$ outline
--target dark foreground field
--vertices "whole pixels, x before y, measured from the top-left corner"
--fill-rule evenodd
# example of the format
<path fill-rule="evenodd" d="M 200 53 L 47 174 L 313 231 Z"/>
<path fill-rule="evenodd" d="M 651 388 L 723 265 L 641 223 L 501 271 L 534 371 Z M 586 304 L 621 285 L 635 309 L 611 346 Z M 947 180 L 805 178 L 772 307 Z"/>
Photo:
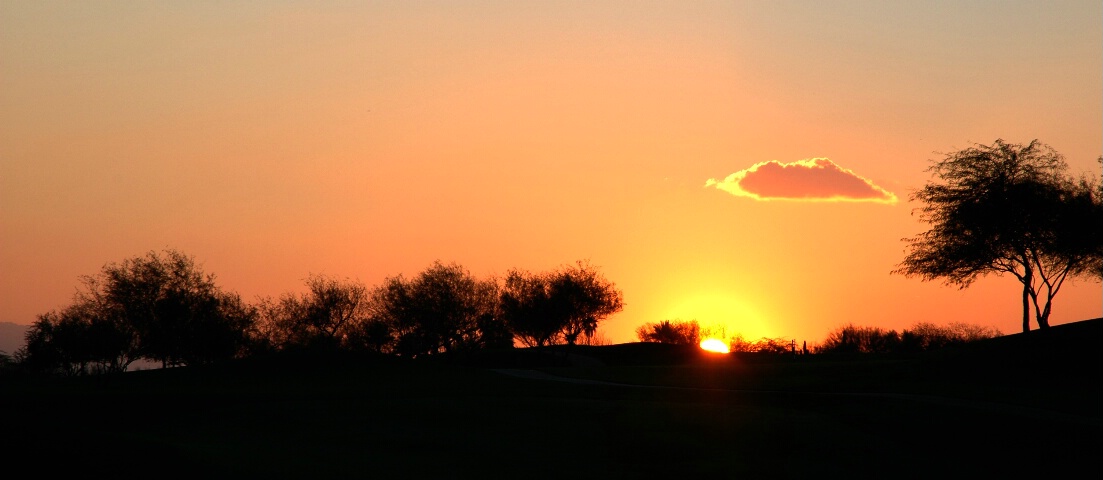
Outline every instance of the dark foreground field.
<path fill-rule="evenodd" d="M 724 478 L 979 478 L 1037 473 L 1051 478 L 1098 477 L 1103 451 L 1101 343 L 1103 320 L 1093 320 L 916 356 L 872 357 L 763 357 L 709 354 L 655 344 L 525 350 L 416 362 L 384 358 L 282 358 L 255 360 L 214 368 L 185 368 L 88 378 L 45 380 L 0 377 L 3 426 L 0 450 L 5 478 L 72 472 L 158 478 L 237 475 L 247 478 L 505 478 L 687 478 L 698 474 Z"/>

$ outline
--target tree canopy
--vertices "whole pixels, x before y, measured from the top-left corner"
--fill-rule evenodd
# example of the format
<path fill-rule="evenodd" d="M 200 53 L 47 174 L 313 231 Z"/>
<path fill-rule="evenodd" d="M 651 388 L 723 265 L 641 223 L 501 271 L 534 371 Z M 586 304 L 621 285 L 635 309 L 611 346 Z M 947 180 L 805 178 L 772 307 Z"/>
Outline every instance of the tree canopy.
<path fill-rule="evenodd" d="M 412 279 L 397 276 L 388 278 L 373 292 L 371 320 L 374 325 L 388 326 L 393 339 L 392 352 L 411 357 L 494 346 L 512 346 L 512 338 L 497 316 L 498 287 L 495 281 L 477 279 L 460 265 L 454 263 L 445 265 L 438 261 Z"/>
<path fill-rule="evenodd" d="M 924 203 L 916 210 L 931 229 L 912 238 L 906 238 L 910 251 L 893 272 L 926 280 L 942 279 L 948 284 L 965 288 L 978 278 L 990 274 L 1012 274 L 1022 285 L 1023 331 L 1030 330 L 1030 305 L 1040 329 L 1047 327 L 1053 299 L 1069 276 L 1103 276 L 1103 231 L 1103 203 L 1097 179 L 1069 177 L 1065 159 L 1052 148 L 1035 140 L 1025 145 L 1008 143 L 998 139 L 991 145 L 977 145 L 947 154 L 928 168 L 934 179 L 912 195 L 912 200 Z"/>
<path fill-rule="evenodd" d="M 165 365 L 201 364 L 232 358 L 243 353 L 247 341 L 246 334 L 254 320 L 253 312 L 237 295 L 222 291 L 214 282 L 214 277 L 204 273 L 191 257 L 173 249 L 160 253 L 154 252 L 105 265 L 99 274 L 83 277 L 84 288 L 76 295 L 74 303 L 60 310 L 41 315 L 28 331 L 21 356 L 27 364 L 38 370 L 83 373 L 89 371 L 121 371 L 138 358 L 158 361 Z"/>
<path fill-rule="evenodd" d="M 587 262 L 580 261 L 573 265 L 564 266 L 555 271 L 537 274 L 519 270 L 509 271 L 501 295 L 502 315 L 516 337 L 524 344 L 530 346 L 539 346 L 557 343 L 577 344 L 581 336 L 593 336 L 600 322 L 623 308 L 623 293 Z"/>
<path fill-rule="evenodd" d="M 259 327 L 261 334 L 259 339 L 266 347 L 278 350 L 293 348 L 326 348 L 340 346 L 347 338 L 366 318 L 369 298 L 367 288 L 357 281 L 340 280 L 321 275 L 312 275 L 305 281 L 308 291 L 303 294 L 288 293 L 275 300 L 266 298 L 260 301 L 260 312 Z"/>

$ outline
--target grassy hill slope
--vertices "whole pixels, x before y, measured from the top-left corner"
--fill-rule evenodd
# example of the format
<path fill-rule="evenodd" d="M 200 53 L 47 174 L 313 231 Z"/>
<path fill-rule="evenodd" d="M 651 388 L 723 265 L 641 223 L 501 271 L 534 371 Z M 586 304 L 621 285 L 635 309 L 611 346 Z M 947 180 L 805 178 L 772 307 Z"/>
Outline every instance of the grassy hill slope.
<path fill-rule="evenodd" d="M 348 356 L 257 359 L 214 368 L 183 368 L 74 379 L 0 378 L 0 405 L 7 419 L 0 447 L 5 463 L 29 466 L 35 473 L 136 474 L 165 478 L 218 474 L 273 478 L 332 477 L 424 478 L 428 477 L 647 478 L 704 475 L 795 478 L 814 476 L 869 478 L 909 478 L 1040 473 L 1061 478 L 1086 469 L 1097 471 L 1103 428 L 1099 412 L 1100 320 L 1056 327 L 1045 335 L 1009 336 L 960 349 L 919 356 L 833 358 L 815 356 L 803 358 L 705 355 L 695 350 L 638 344 L 586 348 L 512 351 L 430 361 Z M 498 373 L 504 368 L 633 385 L 584 384 L 523 378 Z"/>

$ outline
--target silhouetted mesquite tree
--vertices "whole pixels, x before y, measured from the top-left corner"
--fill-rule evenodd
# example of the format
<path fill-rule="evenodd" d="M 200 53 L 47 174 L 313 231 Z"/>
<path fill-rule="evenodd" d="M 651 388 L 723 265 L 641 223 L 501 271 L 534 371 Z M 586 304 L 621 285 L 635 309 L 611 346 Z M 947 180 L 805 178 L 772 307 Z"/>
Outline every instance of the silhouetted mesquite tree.
<path fill-rule="evenodd" d="M 203 273 L 191 258 L 179 252 L 168 250 L 162 254 L 153 253 L 106 265 L 99 274 L 82 278 L 84 288 L 77 295 L 73 304 L 59 311 L 41 315 L 28 331 L 26 346 L 20 352 L 21 361 L 32 368 L 67 373 L 87 373 L 91 371 L 121 371 L 138 358 L 160 361 L 164 365 L 205 363 L 236 357 L 244 352 L 247 331 L 255 320 L 253 313 L 236 295 L 221 291 L 214 283 L 214 277 Z"/>
<path fill-rule="evenodd" d="M 255 319 L 234 294 L 223 292 L 214 282 L 214 276 L 203 272 L 195 263 L 193 258 L 175 250 L 167 250 L 161 255 L 154 252 L 106 266 L 101 275 L 89 281 L 89 291 L 106 316 L 115 318 L 121 328 L 132 333 L 141 357 L 161 362 L 164 366 L 203 363 L 233 358 L 245 348 L 245 333 Z"/>
<path fill-rule="evenodd" d="M 478 280 L 458 264 L 443 264 L 438 261 L 413 278 L 408 280 L 402 276 L 388 277 L 372 294 L 370 321 L 377 325 L 387 325 L 394 342 L 392 349 L 395 354 L 412 357 L 494 346 L 511 346 L 511 340 L 498 315 L 498 284 L 492 280 Z"/>
<path fill-rule="evenodd" d="M 701 331 L 699 323 L 695 320 L 688 321 L 674 320 L 664 320 L 657 323 L 647 323 L 638 327 L 635 332 L 640 341 L 684 345 L 696 345 L 700 343 Z"/>
<path fill-rule="evenodd" d="M 1023 331 L 1030 329 L 1030 305 L 1034 306 L 1035 318 L 1040 328 L 1047 328 L 1053 300 L 1068 276 L 1103 276 L 1103 203 L 1099 186 L 1087 178 L 1076 180 L 1066 175 L 1067 165 L 1062 156 L 1048 146 L 1035 141 L 1025 146 L 996 140 L 991 146 L 979 145 L 948 154 L 929 168 L 937 181 L 929 182 L 910 197 L 925 204 L 918 209 L 922 220 L 930 223 L 931 229 L 913 238 L 906 238 L 911 250 L 893 273 L 920 277 L 924 280 L 943 279 L 946 283 L 965 288 L 981 275 L 1008 273 L 1013 275 L 1022 283 Z"/>
<path fill-rule="evenodd" d="M 305 281 L 308 291 L 303 294 L 286 293 L 277 300 L 265 299 L 259 304 L 262 338 L 271 347 L 278 350 L 292 348 L 312 348 L 337 349 L 367 321 L 369 297 L 368 289 L 360 282 L 348 280 L 339 280 L 320 275 L 312 275 Z"/>
<path fill-rule="evenodd" d="M 530 346 L 539 346 L 562 342 L 574 345 L 581 335 L 592 336 L 600 322 L 623 308 L 623 294 L 592 266 L 580 261 L 573 265 L 565 266 L 553 272 L 538 274 L 517 270 L 510 271 L 505 280 L 500 299 L 502 314 L 516 337 L 524 344 Z"/>
<path fill-rule="evenodd" d="M 123 371 L 134 359 L 128 356 L 129 339 L 113 325 L 98 321 L 86 304 L 77 303 L 59 311 L 55 311 L 40 315 L 26 333 L 24 346 L 17 352 L 16 357 L 24 367 L 34 372 L 70 375 L 103 372 Z"/>
<path fill-rule="evenodd" d="M 877 327 L 862 327 L 851 324 L 837 329 L 829 334 L 818 350 L 819 353 L 885 353 L 898 351 L 901 344 L 901 335 L 894 330 L 887 330 Z"/>
<path fill-rule="evenodd" d="M 500 298 L 500 304 L 503 318 L 517 339 L 526 346 L 542 346 L 551 344 L 559 332 L 560 324 L 557 314 L 553 310 L 551 283 L 546 274 L 540 275 L 521 270 L 513 269 L 506 276 Z"/>

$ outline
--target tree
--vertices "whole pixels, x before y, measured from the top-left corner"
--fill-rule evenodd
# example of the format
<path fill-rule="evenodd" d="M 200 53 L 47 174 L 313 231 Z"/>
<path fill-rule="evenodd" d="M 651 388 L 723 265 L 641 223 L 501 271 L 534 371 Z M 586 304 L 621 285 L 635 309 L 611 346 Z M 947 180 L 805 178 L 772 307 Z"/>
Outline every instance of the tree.
<path fill-rule="evenodd" d="M 503 317 L 512 332 L 521 343 L 527 346 L 544 346 L 552 343 L 560 328 L 560 323 L 553 306 L 550 277 L 546 274 L 535 274 L 525 271 L 514 269 L 507 274 L 501 294 L 500 305 Z"/>
<path fill-rule="evenodd" d="M 216 285 L 214 275 L 204 273 L 191 256 L 174 250 L 165 250 L 162 255 L 155 252 L 106 265 L 98 276 L 85 277 L 86 291 L 82 300 L 95 306 L 95 316 L 111 323 L 130 336 L 131 347 L 140 357 L 161 362 L 163 366 L 205 363 L 233 358 L 244 351 L 246 339 L 245 332 L 256 319 L 236 295 L 224 292 Z"/>
<path fill-rule="evenodd" d="M 652 342 L 681 345 L 696 345 L 700 344 L 701 331 L 699 323 L 695 320 L 688 321 L 674 320 L 664 320 L 657 323 L 647 323 L 637 328 L 635 333 L 641 342 Z"/>
<path fill-rule="evenodd" d="M 496 281 L 477 279 L 461 266 L 454 263 L 446 265 L 438 261 L 409 281 L 401 276 L 387 278 L 372 294 L 370 321 L 388 326 L 394 342 L 392 351 L 400 355 L 414 357 L 457 351 L 493 347 L 511 347 L 512 339 L 502 324 L 497 311 L 498 286 Z"/>
<path fill-rule="evenodd" d="M 995 328 L 959 322 L 953 322 L 945 326 L 941 326 L 926 322 L 919 322 L 909 329 L 905 329 L 901 334 L 902 350 L 933 350 L 955 345 L 961 345 L 967 343 L 1000 336 L 1000 332 Z"/>
<path fill-rule="evenodd" d="M 228 359 L 242 354 L 246 343 L 246 332 L 256 320 L 253 311 L 242 303 L 237 295 L 224 292 L 215 285 L 213 275 L 204 274 L 189 256 L 170 250 L 162 254 L 153 253 L 106 265 L 99 274 L 82 277 L 83 289 L 78 291 L 74 303 L 60 310 L 41 314 L 26 334 L 26 345 L 19 353 L 20 361 L 33 370 L 74 374 L 123 371 L 138 357 L 161 361 L 163 365 L 198 364 Z"/>
<path fill-rule="evenodd" d="M 248 355 L 254 347 L 251 334 L 255 329 L 258 316 L 258 312 L 255 306 L 247 304 L 235 293 L 219 291 L 207 301 L 207 311 L 196 321 L 191 321 L 181 340 L 187 348 L 182 349 L 180 357 L 184 364 L 193 365 L 212 363 Z"/>
<path fill-rule="evenodd" d="M 877 327 L 865 327 L 849 324 L 832 331 L 817 349 L 817 353 L 886 353 L 898 350 L 901 343 L 901 336 L 894 330 L 887 330 Z"/>
<path fill-rule="evenodd" d="M 367 287 L 356 281 L 335 279 L 321 275 L 311 275 L 304 281 L 309 290 L 303 294 L 285 294 L 277 300 L 263 299 L 260 306 L 261 326 L 261 336 L 271 347 L 279 350 L 291 348 L 312 348 L 337 349 L 367 321 L 369 297 Z"/>
<path fill-rule="evenodd" d="M 911 198 L 924 204 L 918 211 L 922 220 L 931 224 L 931 229 L 913 238 L 906 238 L 910 251 L 893 272 L 926 280 L 942 279 L 948 284 L 966 288 L 979 277 L 990 274 L 1011 274 L 1022 284 L 1023 332 L 1030 330 L 1030 305 L 1040 328 L 1047 328 L 1053 300 L 1068 276 L 1103 276 L 1103 232 L 1103 197 L 1096 182 L 1085 178 L 1075 180 L 1066 175 L 1067 165 L 1063 157 L 1050 147 L 1035 140 L 1026 145 L 1010 144 L 998 139 L 991 146 L 978 145 L 948 154 L 928 168 L 936 179 L 913 194 Z"/>
<path fill-rule="evenodd" d="M 556 309 L 562 321 L 562 335 L 567 344 L 574 345 L 581 335 L 591 336 L 595 333 L 599 323 L 609 316 L 623 310 L 623 293 L 618 289 L 587 262 L 579 261 L 575 265 L 562 267 L 553 275 L 551 289 Z"/>
<path fill-rule="evenodd" d="M 539 346 L 562 342 L 573 345 L 582 337 L 594 336 L 599 323 L 609 316 L 623 309 L 623 293 L 587 262 L 580 261 L 552 272 L 537 274 L 516 270 L 509 271 L 501 295 L 502 313 L 514 334 L 524 345 Z"/>
<path fill-rule="evenodd" d="M 87 295 L 78 295 L 76 302 L 58 311 L 52 311 L 38 316 L 35 322 L 26 330 L 24 346 L 16 352 L 16 358 L 23 367 L 33 372 L 72 375 L 105 372 L 122 372 L 139 356 L 130 332 L 121 326 L 103 305 L 95 304 Z"/>
<path fill-rule="evenodd" d="M 750 353 L 763 353 L 776 354 L 795 353 L 795 341 L 791 339 L 780 337 L 773 338 L 763 337 L 756 341 L 750 341 L 744 338 L 741 334 L 738 334 L 728 340 L 728 345 L 731 352 Z"/>
<path fill-rule="evenodd" d="M 959 345 L 1000 336 L 1000 332 L 995 328 L 959 322 L 955 322 L 942 326 L 927 322 L 920 322 L 898 334 L 895 330 L 885 330 L 879 327 L 858 326 L 851 324 L 840 327 L 829 333 L 827 337 L 816 349 L 817 353 L 889 353 L 902 352 L 906 353 L 940 349 L 948 346 Z"/>

